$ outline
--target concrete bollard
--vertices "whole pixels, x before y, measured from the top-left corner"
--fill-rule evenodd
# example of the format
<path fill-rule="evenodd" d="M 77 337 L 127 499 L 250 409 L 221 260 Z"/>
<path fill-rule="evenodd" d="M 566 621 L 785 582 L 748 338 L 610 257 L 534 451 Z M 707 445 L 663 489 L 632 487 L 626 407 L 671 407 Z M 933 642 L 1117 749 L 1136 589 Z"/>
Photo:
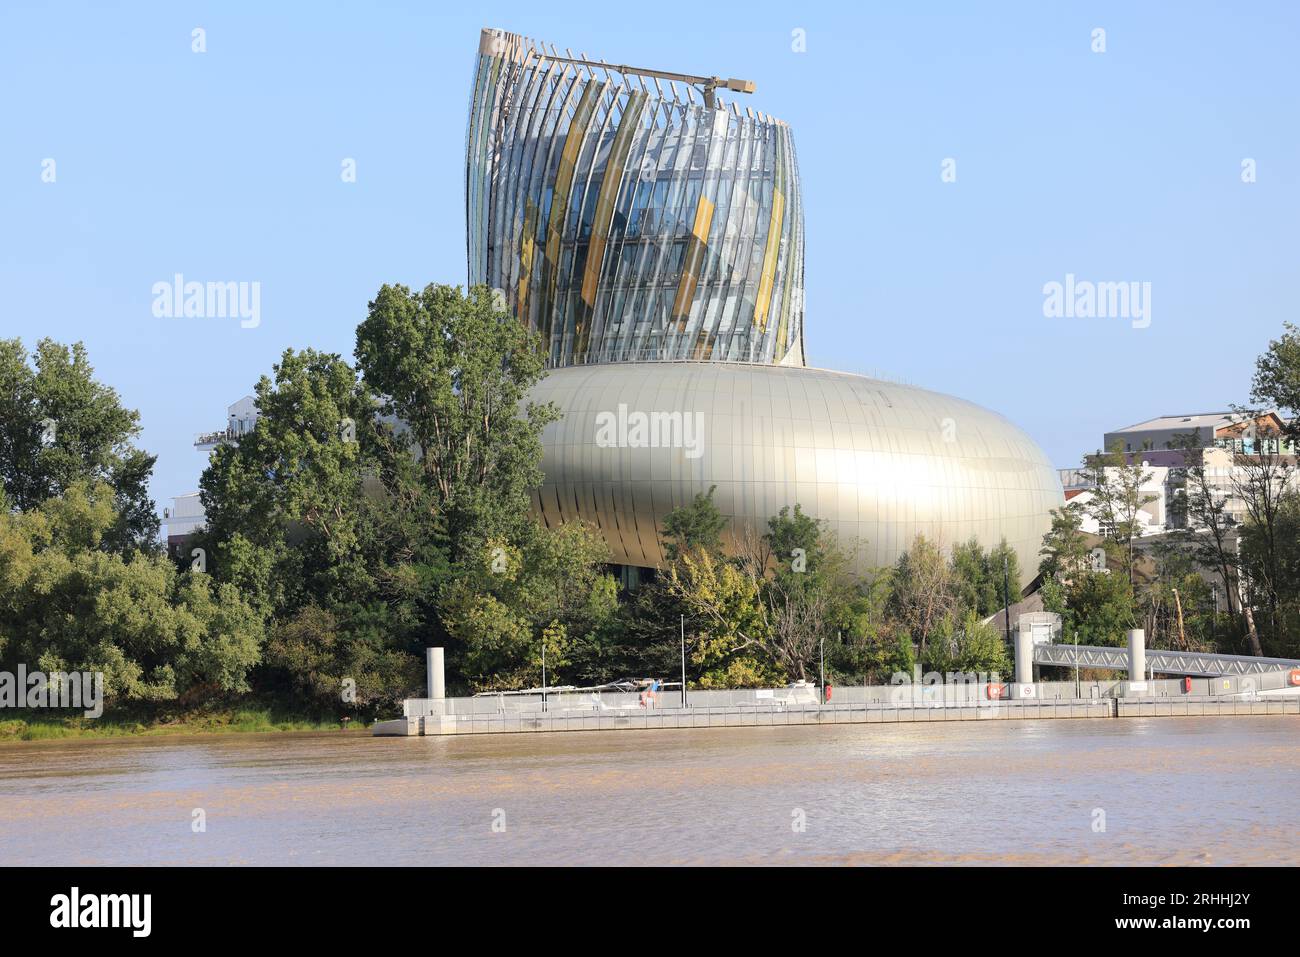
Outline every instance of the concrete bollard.
<path fill-rule="evenodd" d="M 1015 655 L 1015 685 L 1013 697 L 1018 699 L 1034 697 L 1033 680 L 1033 635 L 1031 630 L 1017 630 L 1015 637 L 1014 651 Z"/>
<path fill-rule="evenodd" d="M 1015 637 L 1015 679 L 1017 683 L 1031 683 L 1033 679 L 1033 636 L 1031 631 L 1025 630 L 1017 630 Z"/>
<path fill-rule="evenodd" d="M 1143 629 L 1133 629 L 1128 632 L 1128 661 L 1129 679 L 1127 690 L 1131 693 L 1145 693 L 1147 689 L 1146 675 L 1145 636 Z"/>
<path fill-rule="evenodd" d="M 427 674 L 426 681 L 428 698 L 436 700 L 445 699 L 444 649 L 440 647 L 426 648 L 426 664 Z"/>

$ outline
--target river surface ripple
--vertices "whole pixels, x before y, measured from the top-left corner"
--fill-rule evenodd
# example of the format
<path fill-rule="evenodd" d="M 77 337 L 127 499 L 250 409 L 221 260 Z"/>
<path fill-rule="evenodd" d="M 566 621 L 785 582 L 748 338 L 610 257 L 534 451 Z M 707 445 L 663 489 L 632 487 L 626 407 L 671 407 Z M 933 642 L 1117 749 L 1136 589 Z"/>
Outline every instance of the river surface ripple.
<path fill-rule="evenodd" d="M 0 746 L 0 865 L 215 864 L 946 864 L 1296 864 L 1300 853 L 1300 720 L 1287 716 L 1057 720 L 486 735 L 431 738 L 372 738 L 360 733 L 221 735 L 19 743 Z M 195 809 L 202 809 L 207 830 L 194 831 Z"/>

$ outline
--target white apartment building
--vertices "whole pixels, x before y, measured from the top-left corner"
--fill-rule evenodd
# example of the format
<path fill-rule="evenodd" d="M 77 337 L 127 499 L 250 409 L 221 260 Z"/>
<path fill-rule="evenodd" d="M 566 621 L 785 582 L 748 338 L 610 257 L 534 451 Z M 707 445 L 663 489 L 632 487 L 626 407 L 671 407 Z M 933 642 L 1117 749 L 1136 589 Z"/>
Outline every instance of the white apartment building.
<path fill-rule="evenodd" d="M 1179 450 L 1183 436 L 1197 436 L 1199 448 L 1216 448 L 1247 455 L 1267 453 L 1295 455 L 1295 447 L 1281 436 L 1285 421 L 1276 410 L 1270 410 L 1252 418 L 1233 411 L 1162 416 L 1104 434 L 1103 450 L 1110 451 L 1117 446 L 1124 453 L 1139 453 Z"/>
<path fill-rule="evenodd" d="M 173 497 L 171 507 L 164 509 L 163 517 L 168 551 L 173 557 L 179 557 L 185 538 L 204 525 L 206 518 L 199 496 L 198 490 Z M 238 441 L 239 437 L 253 430 L 258 417 L 256 402 L 253 396 L 245 396 L 229 406 L 226 426 L 222 429 L 195 435 L 194 449 L 210 454 L 218 446 Z"/>
<path fill-rule="evenodd" d="M 1236 486 L 1250 478 L 1249 465 L 1263 455 L 1274 455 L 1291 465 L 1286 483 L 1292 488 L 1300 488 L 1300 471 L 1295 468 L 1294 446 L 1280 436 L 1286 423 L 1275 409 L 1252 417 L 1233 412 L 1222 412 L 1163 416 L 1104 434 L 1104 449 L 1121 451 L 1131 463 L 1140 463 L 1147 474 L 1140 493 L 1152 501 L 1142 506 L 1138 518 L 1141 536 L 1159 535 L 1182 524 L 1180 504 L 1186 492 L 1187 466 L 1202 465 L 1212 492 L 1226 502 L 1226 513 L 1233 524 L 1244 524 L 1247 519 L 1246 503 L 1238 496 Z M 1088 469 L 1059 469 L 1058 473 L 1068 501 L 1084 507 L 1083 531 L 1098 535 L 1107 534 L 1097 519 L 1087 515 L 1086 507 L 1093 499 L 1093 480 Z M 1195 448 L 1186 449 L 1184 436 L 1196 436 Z"/>

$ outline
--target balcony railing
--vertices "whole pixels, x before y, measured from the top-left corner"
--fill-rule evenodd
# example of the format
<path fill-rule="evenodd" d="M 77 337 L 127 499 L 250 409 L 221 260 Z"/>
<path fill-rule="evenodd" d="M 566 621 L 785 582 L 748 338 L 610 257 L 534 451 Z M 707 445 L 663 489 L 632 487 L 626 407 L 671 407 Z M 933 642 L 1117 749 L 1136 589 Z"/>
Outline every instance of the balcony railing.
<path fill-rule="evenodd" d="M 228 429 L 197 434 L 194 441 L 195 447 L 212 446 L 237 441 L 240 433 L 232 429 Z"/>

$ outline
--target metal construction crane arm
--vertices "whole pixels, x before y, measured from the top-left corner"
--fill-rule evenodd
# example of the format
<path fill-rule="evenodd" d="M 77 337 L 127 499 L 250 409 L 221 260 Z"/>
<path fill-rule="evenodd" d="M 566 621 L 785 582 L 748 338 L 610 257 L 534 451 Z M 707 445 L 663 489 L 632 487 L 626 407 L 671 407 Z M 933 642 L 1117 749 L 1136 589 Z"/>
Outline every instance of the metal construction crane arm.
<path fill-rule="evenodd" d="M 674 72 L 645 69 L 619 64 L 611 64 L 604 62 L 557 56 L 533 50 L 532 54 L 542 59 L 613 71 L 624 74 L 637 75 L 682 82 L 701 87 L 703 93 L 705 105 L 711 108 L 716 108 L 716 98 L 715 91 L 720 88 L 739 93 L 753 93 L 756 87 L 753 81 L 733 78 L 711 77 Z"/>

